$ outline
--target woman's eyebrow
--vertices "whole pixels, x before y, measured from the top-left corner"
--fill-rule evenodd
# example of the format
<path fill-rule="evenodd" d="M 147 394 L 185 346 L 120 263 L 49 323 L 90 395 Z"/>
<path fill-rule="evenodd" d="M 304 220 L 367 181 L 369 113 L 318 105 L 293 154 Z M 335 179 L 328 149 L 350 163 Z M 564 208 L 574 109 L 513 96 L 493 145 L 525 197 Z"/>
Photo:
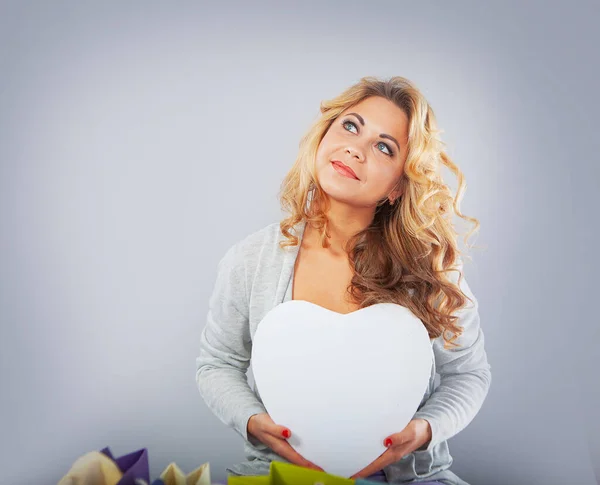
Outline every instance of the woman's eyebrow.
<path fill-rule="evenodd" d="M 392 136 L 384 133 L 379 135 L 382 138 L 389 139 L 394 142 L 397 146 L 400 151 L 400 147 L 398 141 Z M 359 121 L 362 126 L 364 126 L 365 122 L 363 118 L 358 113 L 350 112 L 352 113 L 347 113 L 347 115 L 352 115 L 356 117 Z"/>

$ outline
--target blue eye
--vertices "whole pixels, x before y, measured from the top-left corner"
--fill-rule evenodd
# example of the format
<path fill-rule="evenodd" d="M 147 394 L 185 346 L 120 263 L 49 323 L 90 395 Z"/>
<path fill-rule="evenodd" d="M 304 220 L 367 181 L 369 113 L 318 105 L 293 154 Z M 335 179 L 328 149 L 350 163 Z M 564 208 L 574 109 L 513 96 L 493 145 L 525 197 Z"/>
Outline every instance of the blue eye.
<path fill-rule="evenodd" d="M 342 126 L 344 126 L 348 124 L 349 124 L 355 127 L 356 129 L 356 124 L 351 121 L 350 121 L 347 120 L 342 123 Z M 349 131 L 348 129 L 347 131 Z"/>
<path fill-rule="evenodd" d="M 380 144 L 386 147 L 389 153 L 385 153 L 389 156 L 392 157 L 394 154 L 393 150 L 387 144 L 383 142 L 379 142 L 378 145 Z M 354 126 L 354 128 L 357 128 L 357 126 L 354 122 L 349 120 L 342 121 L 342 125 L 346 131 L 350 131 L 344 127 L 348 124 Z"/>
<path fill-rule="evenodd" d="M 389 156 L 393 156 L 393 152 L 389 146 L 385 143 L 384 142 L 380 142 L 377 144 L 381 144 L 387 148 L 389 152 Z"/>

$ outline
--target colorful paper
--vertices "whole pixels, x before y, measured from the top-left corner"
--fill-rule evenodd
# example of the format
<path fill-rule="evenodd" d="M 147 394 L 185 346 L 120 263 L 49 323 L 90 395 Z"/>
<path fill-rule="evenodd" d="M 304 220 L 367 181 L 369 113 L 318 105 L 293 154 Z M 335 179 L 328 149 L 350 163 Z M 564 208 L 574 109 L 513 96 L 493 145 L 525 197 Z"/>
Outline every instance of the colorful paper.
<path fill-rule="evenodd" d="M 272 461 L 270 465 L 270 485 L 354 485 L 354 480 L 307 468 L 288 463 Z"/>
<path fill-rule="evenodd" d="M 103 453 L 96 451 L 92 451 L 78 458 L 73 464 L 67 473 L 58 483 L 58 485 L 71 485 L 75 484 L 98 485 L 116 485 L 123 476 L 122 472 L 114 461 Z"/>
<path fill-rule="evenodd" d="M 185 475 L 179 467 L 172 461 L 161 474 L 160 478 L 164 483 L 164 485 L 211 485 L 210 472 L 209 463 L 205 463 L 187 475 Z"/>
<path fill-rule="evenodd" d="M 100 451 L 115 462 L 123 474 L 122 477 L 116 485 L 148 485 L 150 482 L 150 478 L 148 452 L 146 448 L 141 449 L 117 458 L 114 458 L 108 446 Z"/>

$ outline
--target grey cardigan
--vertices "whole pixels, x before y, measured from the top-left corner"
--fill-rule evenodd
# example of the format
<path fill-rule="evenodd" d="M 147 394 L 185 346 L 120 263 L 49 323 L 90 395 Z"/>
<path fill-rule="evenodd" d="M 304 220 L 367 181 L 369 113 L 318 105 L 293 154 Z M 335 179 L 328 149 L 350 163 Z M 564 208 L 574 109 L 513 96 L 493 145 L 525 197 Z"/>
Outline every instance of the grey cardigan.
<path fill-rule="evenodd" d="M 247 433 L 247 422 L 252 415 L 267 412 L 261 400 L 258 390 L 249 386 L 247 373 L 250 363 L 252 340 L 260 321 L 274 306 L 291 299 L 292 277 L 299 246 L 280 248 L 278 242 L 285 239 L 279 228 L 279 222 L 275 222 L 249 235 L 229 248 L 218 263 L 216 283 L 210 298 L 206 324 L 201 334 L 199 355 L 196 360 L 196 380 L 199 391 L 207 406 L 222 422 L 231 427 L 243 437 L 246 460 L 225 470 L 234 475 L 268 475 L 271 460 L 288 462 Z M 464 328 L 463 333 L 456 341 L 461 347 L 445 349 L 442 336 L 432 340 L 434 359 L 428 388 L 414 417 L 428 420 L 432 430 L 432 441 L 383 469 L 389 483 L 416 483 L 423 481 L 439 480 L 448 485 L 470 485 L 448 469 L 453 462 L 447 441 L 466 427 L 479 411 L 487 395 L 491 382 L 491 372 L 484 346 L 484 337 L 480 324 L 477 302 L 463 275 L 460 289 L 474 301 L 458 312 L 460 325 Z M 304 220 L 292 228 L 301 239 L 306 226 Z M 436 372 L 440 377 L 439 385 L 434 388 Z M 458 280 L 457 272 L 451 272 L 452 277 Z M 389 430 L 391 434 L 402 430 Z"/>

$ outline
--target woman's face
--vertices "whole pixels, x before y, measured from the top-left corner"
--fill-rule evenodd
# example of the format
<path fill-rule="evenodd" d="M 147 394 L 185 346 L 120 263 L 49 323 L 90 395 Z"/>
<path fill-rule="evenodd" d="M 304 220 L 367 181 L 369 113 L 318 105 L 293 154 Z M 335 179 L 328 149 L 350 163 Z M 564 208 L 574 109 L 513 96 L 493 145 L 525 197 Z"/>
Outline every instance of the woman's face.
<path fill-rule="evenodd" d="M 366 207 L 376 206 L 377 202 L 390 195 L 392 202 L 401 194 L 396 190 L 391 193 L 403 172 L 404 163 L 407 153 L 408 119 L 404 111 L 387 99 L 373 95 L 343 112 L 332 124 L 319 145 L 316 157 L 316 173 L 321 186 L 329 197 L 353 206 Z M 344 171 L 339 162 L 351 168 L 357 177 L 344 175 Z"/>

